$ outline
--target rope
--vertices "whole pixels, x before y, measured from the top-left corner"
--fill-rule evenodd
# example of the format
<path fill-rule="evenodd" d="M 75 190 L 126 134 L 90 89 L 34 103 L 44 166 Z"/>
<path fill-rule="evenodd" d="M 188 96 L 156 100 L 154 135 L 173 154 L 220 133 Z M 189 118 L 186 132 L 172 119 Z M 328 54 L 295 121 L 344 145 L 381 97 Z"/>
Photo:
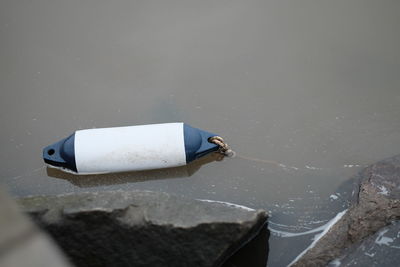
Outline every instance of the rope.
<path fill-rule="evenodd" d="M 322 168 L 305 165 L 305 167 L 297 167 L 283 164 L 279 162 L 271 160 L 267 160 L 256 158 L 238 155 L 238 157 L 236 154 L 229 146 L 224 140 L 222 137 L 218 136 L 213 136 L 208 139 L 209 142 L 215 144 L 219 146 L 219 150 L 217 151 L 221 154 L 221 158 L 217 159 L 217 161 L 222 160 L 224 156 L 232 158 L 236 156 L 239 158 L 255 162 L 257 162 L 275 165 L 275 166 L 288 170 L 290 169 L 295 170 L 303 169 L 314 170 L 319 170 L 328 169 L 326 168 Z M 352 164 L 350 165 L 343 165 L 342 169 L 343 168 L 362 167 L 367 165 L 356 164 Z"/>
<path fill-rule="evenodd" d="M 218 136 L 213 136 L 215 137 L 211 137 L 207 140 L 211 143 L 213 143 L 219 146 L 219 148 L 218 152 L 228 157 L 234 157 L 235 155 L 235 153 L 224 140 L 222 137 Z"/>

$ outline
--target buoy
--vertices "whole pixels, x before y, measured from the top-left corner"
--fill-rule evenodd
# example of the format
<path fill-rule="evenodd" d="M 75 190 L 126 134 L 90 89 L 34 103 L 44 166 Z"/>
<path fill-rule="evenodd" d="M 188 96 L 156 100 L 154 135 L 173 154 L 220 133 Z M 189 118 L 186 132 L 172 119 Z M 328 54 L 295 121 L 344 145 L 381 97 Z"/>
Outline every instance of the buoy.
<path fill-rule="evenodd" d="M 79 130 L 67 137 L 43 149 L 43 160 L 51 167 L 59 168 L 64 171 L 76 174 L 94 174 L 155 169 L 174 167 L 182 166 L 192 161 L 217 150 L 221 147 L 217 144 L 209 141 L 209 139 L 218 135 L 189 126 L 184 123 L 165 123 L 163 124 L 156 124 L 133 126 Z"/>

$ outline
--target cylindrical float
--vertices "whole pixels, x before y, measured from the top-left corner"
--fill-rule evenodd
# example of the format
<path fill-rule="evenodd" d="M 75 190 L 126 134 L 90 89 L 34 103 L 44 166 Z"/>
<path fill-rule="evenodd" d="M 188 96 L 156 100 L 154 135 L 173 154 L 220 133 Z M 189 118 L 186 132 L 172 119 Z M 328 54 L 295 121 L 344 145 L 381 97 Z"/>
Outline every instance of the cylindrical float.
<path fill-rule="evenodd" d="M 183 123 L 166 123 L 160 124 L 80 130 L 69 136 L 43 149 L 43 159 L 50 167 L 54 167 L 77 174 L 91 174 L 145 170 L 182 166 L 213 151 L 217 151 L 219 147 L 215 144 L 208 141 L 210 137 L 217 136 L 215 134 L 195 128 Z"/>

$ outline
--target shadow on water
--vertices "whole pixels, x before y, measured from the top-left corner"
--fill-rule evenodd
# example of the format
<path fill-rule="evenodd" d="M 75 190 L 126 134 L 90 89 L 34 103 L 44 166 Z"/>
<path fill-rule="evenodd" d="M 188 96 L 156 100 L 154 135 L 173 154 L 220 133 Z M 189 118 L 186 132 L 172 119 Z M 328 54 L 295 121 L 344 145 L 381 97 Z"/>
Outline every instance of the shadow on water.
<path fill-rule="evenodd" d="M 92 187 L 110 185 L 120 184 L 141 182 L 153 180 L 157 180 L 179 178 L 184 178 L 192 176 L 196 172 L 204 165 L 216 161 L 222 160 L 220 153 L 212 153 L 208 155 L 183 166 L 178 167 L 143 171 L 115 173 L 88 175 L 76 175 L 64 172 L 58 169 L 47 167 L 46 171 L 48 176 L 55 178 L 66 180 L 76 186 L 84 188 L 87 187 Z"/>
<path fill-rule="evenodd" d="M 228 259 L 221 267 L 246 267 L 250 266 L 255 267 L 263 267 L 267 266 L 269 250 L 268 240 L 270 235 L 267 225 L 265 225 L 262 229 L 251 241 L 246 244 Z"/>

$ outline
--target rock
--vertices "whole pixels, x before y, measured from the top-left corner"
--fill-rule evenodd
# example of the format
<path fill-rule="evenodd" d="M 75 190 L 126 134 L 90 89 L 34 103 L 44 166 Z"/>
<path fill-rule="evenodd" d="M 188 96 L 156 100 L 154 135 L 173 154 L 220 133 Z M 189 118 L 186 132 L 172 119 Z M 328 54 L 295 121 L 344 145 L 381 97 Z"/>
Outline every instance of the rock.
<path fill-rule="evenodd" d="M 55 266 L 66 267 L 71 266 L 67 261 L 65 257 L 51 239 L 47 235 L 43 233 L 18 210 L 18 206 L 0 189 L 0 266 L 5 267 L 18 267 L 22 266 L 41 267 L 51 267 Z"/>
<path fill-rule="evenodd" d="M 267 266 L 269 246 L 268 245 L 269 235 L 269 231 L 267 227 L 264 227 L 255 238 L 254 238 L 244 246 L 241 248 L 232 256 L 224 263 L 222 267 L 246 267 L 250 266 L 255 267 L 263 267 Z"/>
<path fill-rule="evenodd" d="M 388 225 L 394 220 L 400 219 L 400 155 L 382 161 L 372 165 L 361 171 L 356 180 L 359 181 L 359 185 L 354 202 L 345 214 L 317 242 L 296 261 L 293 264 L 293 266 L 324 266 L 331 261 L 340 257 L 345 250 L 361 240 L 375 233 L 383 227 Z"/>
<path fill-rule="evenodd" d="M 400 221 L 396 221 L 380 230 L 380 231 L 353 245 L 349 248 L 345 250 L 342 257 L 333 261 L 328 265 L 333 266 L 340 266 L 344 267 L 349 266 L 400 266 L 400 255 L 399 251 L 400 247 Z"/>
<path fill-rule="evenodd" d="M 256 236 L 260 231 L 266 227 L 267 215 L 264 211 L 258 211 L 235 205 L 217 202 L 193 200 L 156 192 L 140 191 L 127 192 L 121 191 L 73 194 L 56 196 L 43 196 L 20 199 L 19 203 L 43 229 L 49 232 L 62 248 L 76 266 L 219 266 L 247 242 Z"/>

